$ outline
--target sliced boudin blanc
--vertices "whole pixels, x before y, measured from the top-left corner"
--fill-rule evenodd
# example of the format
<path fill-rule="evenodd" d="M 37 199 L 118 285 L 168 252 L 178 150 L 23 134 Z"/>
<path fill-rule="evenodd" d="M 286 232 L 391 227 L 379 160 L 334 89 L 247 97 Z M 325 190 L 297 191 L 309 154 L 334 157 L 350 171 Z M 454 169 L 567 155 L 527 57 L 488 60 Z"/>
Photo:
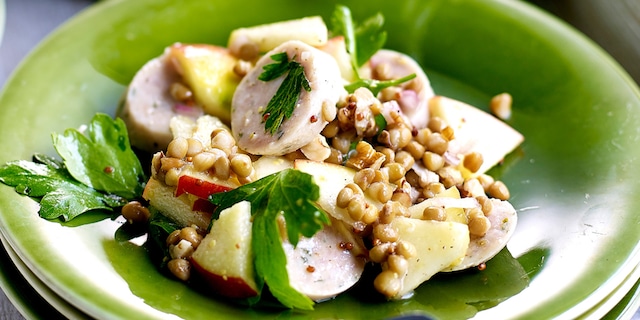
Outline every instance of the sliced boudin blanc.
<path fill-rule="evenodd" d="M 435 95 L 430 85 L 430 81 L 418 63 L 410 57 L 402 53 L 396 51 L 385 49 L 381 49 L 371 57 L 369 64 L 375 79 L 384 80 L 389 80 L 401 78 L 415 73 L 415 78 L 404 84 L 396 99 L 403 113 L 410 121 L 415 128 L 423 128 L 427 126 L 429 115 L 428 100 Z"/>
<path fill-rule="evenodd" d="M 187 115 L 195 118 L 202 114 L 201 108 L 197 106 L 187 107 L 188 113 L 180 112 L 175 108 L 180 103 L 170 94 L 170 88 L 172 84 L 180 81 L 181 77 L 170 62 L 168 50 L 164 54 L 147 62 L 136 74 L 129 85 L 122 105 L 117 111 L 117 116 L 123 119 L 126 124 L 131 144 L 138 149 L 152 152 L 165 149 L 173 137 L 169 127 L 171 118 L 179 114 Z"/>
<path fill-rule="evenodd" d="M 336 104 L 345 91 L 342 85 L 342 78 L 336 62 L 330 55 L 300 41 L 288 41 L 268 53 L 259 60 L 256 65 L 243 79 L 237 88 L 232 101 L 232 114 L 231 125 L 233 133 L 239 147 L 251 153 L 261 155 L 282 155 L 296 150 L 313 141 L 326 125 L 330 121 L 335 118 L 336 110 Z M 263 66 L 274 63 L 271 56 L 285 51 L 289 58 L 299 63 L 304 69 L 304 73 L 311 87 L 310 91 L 302 90 L 297 104 L 290 118 L 284 120 L 276 132 L 272 134 L 265 129 L 263 110 L 274 96 L 287 74 L 270 81 L 263 81 L 258 79 L 263 71 Z"/>
<path fill-rule="evenodd" d="M 357 237 L 340 221 L 332 219 L 332 224 L 325 227 L 310 238 L 301 237 L 295 248 L 287 241 L 282 242 L 287 260 L 287 268 L 290 284 L 293 288 L 315 301 L 321 301 L 334 297 L 355 285 L 360 278 L 364 270 L 366 253 L 361 238 Z"/>
<path fill-rule="evenodd" d="M 517 216 L 516 211 L 508 201 L 503 201 L 496 199 L 490 199 L 492 206 L 492 210 L 486 215 L 492 225 L 483 237 L 472 237 L 469 244 L 469 247 L 463 261 L 459 264 L 449 269 L 442 271 L 455 271 L 465 269 L 479 265 L 491 259 L 504 248 L 511 237 L 514 233 L 517 221 Z"/>

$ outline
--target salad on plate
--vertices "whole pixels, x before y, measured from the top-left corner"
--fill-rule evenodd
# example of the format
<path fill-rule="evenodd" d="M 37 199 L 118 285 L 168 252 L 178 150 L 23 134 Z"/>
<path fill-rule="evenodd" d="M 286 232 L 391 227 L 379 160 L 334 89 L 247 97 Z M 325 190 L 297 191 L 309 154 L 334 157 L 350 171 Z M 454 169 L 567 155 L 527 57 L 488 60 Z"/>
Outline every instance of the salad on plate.
<path fill-rule="evenodd" d="M 98 113 L 85 127 L 52 134 L 53 144 L 61 159 L 37 153 L 31 161 L 17 160 L 0 167 L 0 181 L 39 201 L 41 217 L 66 221 L 95 210 L 111 211 L 144 230 L 161 269 L 177 279 L 252 306 L 270 296 L 287 308 L 310 310 L 316 303 L 334 298 L 365 279 L 364 272 L 374 273 L 373 286 L 387 300 L 409 299 L 415 289 L 437 273 L 485 268 L 485 263 L 503 249 L 516 228 L 517 216 L 506 185 L 486 173 L 522 143 L 523 136 L 503 121 L 509 118 L 511 98 L 507 93 L 496 95 L 490 103 L 492 114 L 433 91 L 428 78 L 418 63 L 407 54 L 383 48 L 386 38 L 381 14 L 356 24 L 348 7 L 337 6 L 329 25 L 319 15 L 237 29 L 230 34 L 227 46 L 179 43 L 170 44 L 161 55 L 147 62 L 130 82 L 114 118 Z"/>

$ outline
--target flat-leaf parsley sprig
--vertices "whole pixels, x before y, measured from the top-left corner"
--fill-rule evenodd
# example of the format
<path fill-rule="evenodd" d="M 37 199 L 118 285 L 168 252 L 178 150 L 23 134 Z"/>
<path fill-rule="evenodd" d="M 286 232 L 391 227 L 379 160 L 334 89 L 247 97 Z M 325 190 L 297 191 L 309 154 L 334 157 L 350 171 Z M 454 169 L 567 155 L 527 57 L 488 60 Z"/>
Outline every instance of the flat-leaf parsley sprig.
<path fill-rule="evenodd" d="M 54 146 L 64 161 L 41 154 L 34 154 L 33 161 L 21 160 L 13 161 L 0 166 L 0 182 L 15 188 L 16 192 L 32 197 L 40 202 L 39 216 L 46 219 L 61 219 L 66 222 L 88 211 L 99 210 L 111 211 L 126 204 L 130 200 L 140 197 L 146 180 L 141 164 L 130 146 L 125 124 L 121 119 L 113 119 L 105 114 L 96 114 L 87 127 L 87 137 L 75 129 L 68 129 L 62 135 L 53 134 Z"/>
<path fill-rule="evenodd" d="M 282 124 L 283 121 L 291 117 L 300 97 L 302 89 L 310 93 L 311 88 L 308 80 L 304 72 L 304 67 L 299 63 L 294 60 L 295 56 L 290 61 L 286 52 L 276 54 L 269 56 L 275 63 L 264 65 L 263 72 L 258 79 L 266 82 L 273 80 L 287 73 L 287 74 L 274 96 L 270 100 L 262 114 L 265 124 L 265 130 L 272 135 L 276 133 Z"/>

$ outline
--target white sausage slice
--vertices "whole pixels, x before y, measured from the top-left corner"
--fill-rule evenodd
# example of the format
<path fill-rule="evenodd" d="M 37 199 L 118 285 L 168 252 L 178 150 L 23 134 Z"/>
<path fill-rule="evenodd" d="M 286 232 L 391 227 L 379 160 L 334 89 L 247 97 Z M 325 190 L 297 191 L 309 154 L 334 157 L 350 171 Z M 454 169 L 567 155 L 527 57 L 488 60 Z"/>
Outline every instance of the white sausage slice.
<path fill-rule="evenodd" d="M 491 259 L 505 247 L 515 230 L 517 219 L 516 211 L 508 201 L 503 201 L 496 199 L 490 199 L 492 206 L 492 210 L 487 216 L 491 224 L 490 228 L 485 235 L 486 236 L 471 239 L 467 252 L 463 261 L 449 270 L 442 271 L 456 271 L 465 269 L 479 265 Z"/>
<path fill-rule="evenodd" d="M 345 234 L 347 228 L 342 228 L 342 223 L 336 220 L 332 220 L 332 226 L 327 226 L 310 238 L 301 237 L 295 249 L 288 241 L 283 241 L 283 245 L 287 259 L 287 269 L 291 286 L 298 291 L 315 301 L 320 301 L 332 298 L 345 291 L 357 283 L 363 273 L 366 260 L 364 247 L 355 237 L 350 237 Z M 346 249 L 347 243 L 350 249 Z"/>
<path fill-rule="evenodd" d="M 296 150 L 310 143 L 335 116 L 335 106 L 341 96 L 345 91 L 342 85 L 342 80 L 339 68 L 335 60 L 330 55 L 300 41 L 288 41 L 277 47 L 258 60 L 255 67 L 244 77 L 237 88 L 232 101 L 232 115 L 231 124 L 233 133 L 239 147 L 253 154 L 266 155 L 282 155 Z M 271 56 L 285 51 L 289 58 L 300 63 L 309 82 L 312 91 L 302 90 L 296 107 L 291 117 L 284 120 L 277 132 L 273 135 L 265 130 L 263 111 L 280 86 L 287 74 L 267 82 L 257 79 L 263 72 L 263 67 L 268 64 L 274 63 Z M 323 113 L 323 108 L 327 108 Z"/>
<path fill-rule="evenodd" d="M 173 137 L 169 127 L 171 118 L 179 114 L 188 115 L 195 119 L 202 114 L 201 107 L 184 107 L 190 109 L 189 114 L 176 112 L 176 107 L 179 103 L 170 94 L 170 84 L 180 81 L 181 77 L 169 61 L 169 56 L 166 51 L 164 54 L 147 62 L 136 74 L 128 87 L 123 104 L 117 111 L 117 116 L 123 119 L 126 124 L 131 144 L 136 147 L 143 150 L 153 152 L 165 149 Z"/>
<path fill-rule="evenodd" d="M 430 85 L 430 81 L 418 63 L 410 57 L 402 53 L 396 51 L 385 49 L 381 49 L 372 56 L 369 62 L 374 78 L 381 80 L 389 80 L 401 78 L 409 75 L 415 73 L 416 77 L 412 80 L 402 85 L 403 89 L 397 98 L 398 103 L 404 115 L 408 118 L 415 128 L 423 128 L 427 126 L 429 115 L 428 100 L 435 95 Z"/>

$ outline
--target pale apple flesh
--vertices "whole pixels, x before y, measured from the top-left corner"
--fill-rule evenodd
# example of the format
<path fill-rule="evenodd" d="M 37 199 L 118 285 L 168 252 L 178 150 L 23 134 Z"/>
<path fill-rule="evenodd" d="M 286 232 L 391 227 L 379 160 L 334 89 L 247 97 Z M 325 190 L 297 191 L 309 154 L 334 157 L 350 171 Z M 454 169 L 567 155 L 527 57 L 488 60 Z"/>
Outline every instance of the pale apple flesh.
<path fill-rule="evenodd" d="M 254 259 L 251 243 L 252 236 L 251 209 L 249 202 L 242 201 L 229 208 L 222 211 L 218 219 L 214 221 L 210 231 L 204 238 L 191 257 L 192 265 L 198 274 L 207 284 L 213 293 L 232 298 L 246 298 L 256 296 L 259 291 L 255 280 Z"/>
<path fill-rule="evenodd" d="M 455 132 L 455 138 L 449 142 L 449 148 L 447 152 L 447 158 L 452 162 L 461 162 L 466 154 L 477 152 L 483 156 L 483 162 L 479 170 L 473 173 L 462 170 L 466 176 L 473 176 L 484 173 L 502 161 L 506 155 L 510 153 L 523 142 L 524 138 L 520 133 L 496 117 L 475 107 L 454 99 L 441 96 L 436 96 L 429 100 L 429 108 L 432 116 L 437 116 L 446 122 Z"/>
<path fill-rule="evenodd" d="M 219 118 L 225 122 L 229 122 L 231 115 L 231 101 L 234 93 L 241 79 L 239 75 L 234 72 L 234 68 L 238 62 L 238 58 L 230 54 L 226 48 L 212 45 L 200 44 L 184 44 L 176 43 L 170 47 L 169 56 L 183 77 L 184 81 L 193 92 L 194 98 L 203 108 L 205 113 Z"/>
<path fill-rule="evenodd" d="M 397 217 L 392 221 L 391 225 L 398 230 L 399 241 L 405 241 L 414 245 L 416 249 L 417 255 L 408 259 L 408 271 L 403 278 L 401 290 L 390 299 L 400 299 L 412 293 L 414 289 L 437 273 L 458 264 L 463 260 L 468 248 L 470 239 L 467 225 L 461 223 L 446 221 L 423 220 L 401 217 Z"/>

